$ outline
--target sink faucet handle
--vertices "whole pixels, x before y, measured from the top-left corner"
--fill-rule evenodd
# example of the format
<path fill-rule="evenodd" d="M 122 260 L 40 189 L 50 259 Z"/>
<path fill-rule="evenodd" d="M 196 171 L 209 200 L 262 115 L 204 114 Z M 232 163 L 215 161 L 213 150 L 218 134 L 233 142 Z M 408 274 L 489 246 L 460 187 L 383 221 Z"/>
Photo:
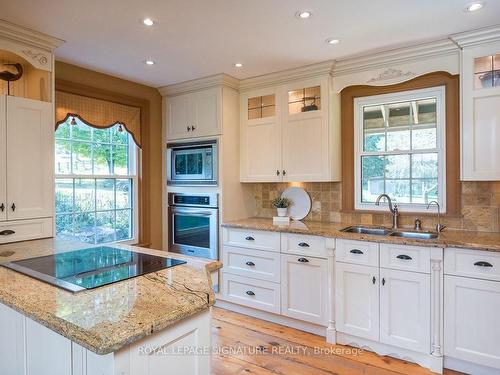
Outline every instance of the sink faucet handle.
<path fill-rule="evenodd" d="M 421 219 L 417 217 L 415 220 L 414 229 L 417 230 L 421 230 L 422 228 L 422 221 Z"/>

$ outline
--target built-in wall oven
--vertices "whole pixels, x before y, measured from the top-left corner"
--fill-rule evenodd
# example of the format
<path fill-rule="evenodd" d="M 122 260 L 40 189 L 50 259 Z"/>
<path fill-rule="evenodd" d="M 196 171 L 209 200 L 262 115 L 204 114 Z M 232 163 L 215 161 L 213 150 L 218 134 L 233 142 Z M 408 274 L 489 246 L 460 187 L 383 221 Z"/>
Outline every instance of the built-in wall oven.
<path fill-rule="evenodd" d="M 218 259 L 218 194 L 203 194 L 168 193 L 169 215 L 168 219 L 169 225 L 169 251 L 175 252 L 198 257 L 210 259 Z"/>
<path fill-rule="evenodd" d="M 171 143 L 167 144 L 167 181 L 168 185 L 201 186 L 218 185 L 218 161 L 217 140 L 206 141 L 183 143 Z"/>

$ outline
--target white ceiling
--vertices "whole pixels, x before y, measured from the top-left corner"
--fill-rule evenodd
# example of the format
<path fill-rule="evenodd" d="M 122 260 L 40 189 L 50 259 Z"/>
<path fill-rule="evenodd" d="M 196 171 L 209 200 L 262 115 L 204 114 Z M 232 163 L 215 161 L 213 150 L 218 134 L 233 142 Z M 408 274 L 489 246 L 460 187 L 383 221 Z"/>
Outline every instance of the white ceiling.
<path fill-rule="evenodd" d="M 57 59 L 156 87 L 224 72 L 239 78 L 245 78 L 331 59 L 339 58 L 371 50 L 423 40 L 445 37 L 450 34 L 500 23 L 500 0 L 488 0 L 484 9 L 468 15 L 462 10 L 471 2 L 466 0 L 238 0 L 30 0 L 1 0 L 0 18 L 66 40 L 65 44 L 55 50 Z M 299 10 L 312 10 L 313 16 L 306 20 L 299 20 L 293 16 Z M 141 23 L 143 17 L 150 17 L 158 22 L 150 29 Z M 324 43 L 328 37 L 340 38 L 341 44 L 333 46 Z M 146 59 L 152 59 L 158 63 L 151 67 L 142 63 Z M 235 69 L 234 62 L 243 62 L 243 68 Z"/>

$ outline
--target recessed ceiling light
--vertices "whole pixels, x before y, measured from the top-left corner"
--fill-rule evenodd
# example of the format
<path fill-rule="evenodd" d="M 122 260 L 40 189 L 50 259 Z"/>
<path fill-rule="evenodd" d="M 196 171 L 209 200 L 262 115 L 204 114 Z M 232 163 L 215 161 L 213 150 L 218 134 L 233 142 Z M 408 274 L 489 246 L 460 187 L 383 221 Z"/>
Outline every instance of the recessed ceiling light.
<path fill-rule="evenodd" d="M 484 3 L 482 2 L 472 2 L 474 3 L 470 3 L 465 9 L 466 12 L 474 12 L 479 10 L 483 8 L 484 7 Z"/>
<path fill-rule="evenodd" d="M 236 63 L 233 65 L 237 68 L 239 68 L 243 67 L 243 64 L 241 63 Z"/>
<path fill-rule="evenodd" d="M 306 19 L 311 17 L 313 12 L 305 10 L 303 11 L 298 11 L 295 16 L 300 19 Z"/>
<path fill-rule="evenodd" d="M 150 18 L 147 18 L 143 19 L 143 21 L 144 25 L 148 26 L 152 26 L 154 25 L 154 21 Z"/>
<path fill-rule="evenodd" d="M 155 64 L 156 63 L 152 60 L 146 60 L 143 62 L 147 65 L 151 66 Z"/>
<path fill-rule="evenodd" d="M 340 41 L 340 40 L 333 38 L 329 38 L 326 40 L 326 44 L 327 43 L 331 45 L 335 45 L 341 42 Z"/>

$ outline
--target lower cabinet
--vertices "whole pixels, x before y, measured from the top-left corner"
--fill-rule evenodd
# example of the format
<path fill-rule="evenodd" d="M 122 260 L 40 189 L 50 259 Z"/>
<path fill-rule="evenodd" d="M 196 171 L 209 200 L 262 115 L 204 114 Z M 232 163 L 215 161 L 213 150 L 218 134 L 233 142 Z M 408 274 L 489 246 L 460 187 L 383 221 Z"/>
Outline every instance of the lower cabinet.
<path fill-rule="evenodd" d="M 336 289 L 335 297 L 336 325 L 337 331 L 355 336 L 372 340 L 379 340 L 379 303 L 378 268 L 369 266 L 337 262 L 335 271 Z"/>
<path fill-rule="evenodd" d="M 326 326 L 328 322 L 328 280 L 327 259 L 322 259 L 293 255 L 281 255 L 281 313 L 286 316 Z"/>
<path fill-rule="evenodd" d="M 430 336 L 431 328 L 430 313 L 431 309 L 430 302 L 430 275 L 412 272 L 386 269 L 380 269 L 380 342 L 424 353 L 430 353 Z"/>
<path fill-rule="evenodd" d="M 3 375 L 21 375 L 26 373 L 25 368 L 25 355 L 24 346 L 25 334 L 24 317 L 12 309 L 0 303 L 0 365 L 1 369 L 0 373 Z"/>
<path fill-rule="evenodd" d="M 444 355 L 450 357 L 484 366 L 500 369 L 500 282 L 448 275 L 445 275 L 444 286 L 444 313 L 445 317 L 444 328 Z"/>

